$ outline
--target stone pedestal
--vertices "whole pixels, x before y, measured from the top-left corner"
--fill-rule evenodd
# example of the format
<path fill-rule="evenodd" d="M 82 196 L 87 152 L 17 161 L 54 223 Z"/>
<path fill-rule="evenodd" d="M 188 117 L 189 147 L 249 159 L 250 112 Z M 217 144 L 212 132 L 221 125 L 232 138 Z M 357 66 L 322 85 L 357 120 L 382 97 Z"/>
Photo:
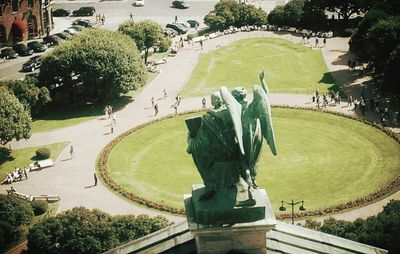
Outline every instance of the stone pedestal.
<path fill-rule="evenodd" d="M 185 207 L 189 230 L 194 234 L 196 245 L 197 253 L 226 253 L 233 250 L 245 253 L 266 253 L 266 233 L 275 226 L 276 220 L 267 195 L 264 189 L 260 189 L 254 190 L 253 195 L 257 205 L 249 207 L 235 207 L 223 211 L 227 207 L 222 206 L 223 208 L 217 206 L 212 209 L 213 202 L 207 205 L 198 203 L 197 195 L 201 194 L 202 185 L 193 185 L 193 190 L 192 195 L 188 194 L 184 194 Z M 230 222 L 227 224 L 205 224 L 199 223 L 198 216 L 203 221 L 211 221 L 215 219 L 218 222 Z M 252 220 L 249 222 L 243 222 L 242 215 L 247 220 Z M 207 214 L 206 207 L 210 208 L 210 214 Z M 230 195 L 226 196 L 229 204 Z M 257 220 L 262 213 L 263 218 Z M 222 197 L 216 197 L 217 201 Z M 226 216 L 226 218 L 221 217 Z"/>

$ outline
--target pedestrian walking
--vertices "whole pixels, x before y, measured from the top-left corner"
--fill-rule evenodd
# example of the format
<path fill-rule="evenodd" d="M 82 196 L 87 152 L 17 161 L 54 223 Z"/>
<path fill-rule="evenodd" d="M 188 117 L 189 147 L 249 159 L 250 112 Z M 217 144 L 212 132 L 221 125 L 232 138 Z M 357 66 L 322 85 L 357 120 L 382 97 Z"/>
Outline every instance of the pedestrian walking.
<path fill-rule="evenodd" d="M 165 89 L 163 89 L 163 94 L 164 98 L 167 98 L 168 96 L 167 90 Z"/>
<path fill-rule="evenodd" d="M 131 11 L 130 14 L 130 19 L 133 20 L 133 15 Z"/>
<path fill-rule="evenodd" d="M 178 18 L 176 14 L 175 18 L 175 22 L 178 22 Z"/>
<path fill-rule="evenodd" d="M 71 144 L 70 151 L 70 158 L 72 159 L 74 156 L 74 149 L 72 145 Z"/>
<path fill-rule="evenodd" d="M 178 105 L 179 105 L 176 101 L 176 104 L 175 102 L 173 106 L 175 114 L 176 116 L 178 112 Z"/>
<path fill-rule="evenodd" d="M 319 40 L 317 36 L 315 39 L 315 47 L 318 48 L 319 46 Z"/>
<path fill-rule="evenodd" d="M 26 166 L 23 171 L 24 174 L 26 179 L 28 179 L 28 176 Z"/>
<path fill-rule="evenodd" d="M 97 181 L 98 181 L 96 173 L 94 173 L 94 186 L 97 186 Z"/>
<path fill-rule="evenodd" d="M 110 127 L 110 133 L 113 134 L 114 128 L 114 122 L 111 122 Z"/>
<path fill-rule="evenodd" d="M 154 107 L 154 103 L 155 101 L 153 96 L 151 99 L 152 107 Z"/>
<path fill-rule="evenodd" d="M 327 46 L 326 45 L 326 40 L 327 42 L 326 37 L 324 37 L 323 40 L 323 47 Z"/>
<path fill-rule="evenodd" d="M 349 94 L 348 97 L 348 105 L 346 106 L 352 106 L 353 100 L 353 98 L 351 94 Z"/>
<path fill-rule="evenodd" d="M 154 105 L 155 115 L 156 116 L 158 114 L 159 110 L 158 108 L 158 104 L 157 103 Z"/>
<path fill-rule="evenodd" d="M 202 102 L 202 108 L 205 109 L 206 107 L 206 98 L 203 97 Z"/>
<path fill-rule="evenodd" d="M 102 25 L 104 25 L 105 21 L 105 14 L 103 13 L 101 20 L 102 21 Z"/>
<path fill-rule="evenodd" d="M 203 50 L 203 40 L 201 38 L 200 43 L 201 50 Z"/>
<path fill-rule="evenodd" d="M 116 125 L 116 115 L 114 112 L 112 115 L 112 120 L 115 125 Z"/>

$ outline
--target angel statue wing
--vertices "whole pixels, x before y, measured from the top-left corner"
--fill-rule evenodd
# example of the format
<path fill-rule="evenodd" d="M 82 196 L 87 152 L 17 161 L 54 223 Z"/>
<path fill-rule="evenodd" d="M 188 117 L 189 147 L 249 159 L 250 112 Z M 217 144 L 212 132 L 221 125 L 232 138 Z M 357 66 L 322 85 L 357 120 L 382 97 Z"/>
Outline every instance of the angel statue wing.
<path fill-rule="evenodd" d="M 277 155 L 274 132 L 273 127 L 271 113 L 271 106 L 267 94 L 264 89 L 257 85 L 253 85 L 253 101 L 249 106 L 247 110 L 250 115 L 251 115 L 253 119 L 259 119 L 261 126 L 261 131 L 263 136 L 267 142 L 271 150 L 272 154 Z"/>
<path fill-rule="evenodd" d="M 236 136 L 236 139 L 239 145 L 240 150 L 242 154 L 246 154 L 245 153 L 243 145 L 243 137 L 242 116 L 242 107 L 238 101 L 231 94 L 226 87 L 221 87 L 220 89 L 220 93 L 223 101 L 227 109 L 232 120 Z"/>

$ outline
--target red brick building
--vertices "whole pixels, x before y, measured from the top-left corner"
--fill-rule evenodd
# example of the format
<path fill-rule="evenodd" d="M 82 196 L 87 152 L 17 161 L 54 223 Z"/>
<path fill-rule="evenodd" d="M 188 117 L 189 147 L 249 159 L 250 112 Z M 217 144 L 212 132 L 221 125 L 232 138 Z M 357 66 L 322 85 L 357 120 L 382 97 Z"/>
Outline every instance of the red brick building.
<path fill-rule="evenodd" d="M 50 30 L 54 27 L 51 10 L 50 0 L 0 0 L 0 46 L 12 45 L 17 42 L 40 36 L 45 35 L 47 30 Z"/>

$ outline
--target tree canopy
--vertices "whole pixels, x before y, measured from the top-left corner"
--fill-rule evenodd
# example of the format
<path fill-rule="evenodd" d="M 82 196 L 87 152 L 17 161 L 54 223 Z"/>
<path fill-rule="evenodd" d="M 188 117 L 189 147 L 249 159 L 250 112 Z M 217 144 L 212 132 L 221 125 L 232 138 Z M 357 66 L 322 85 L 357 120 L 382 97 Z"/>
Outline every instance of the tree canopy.
<path fill-rule="evenodd" d="M 39 75 L 39 83 L 49 89 L 54 102 L 61 103 L 76 104 L 97 103 L 101 102 L 105 99 L 115 98 L 120 94 L 136 89 L 145 84 L 146 78 L 145 68 L 135 45 L 130 38 L 122 34 L 102 29 L 87 29 L 80 34 L 58 46 L 44 58 Z"/>
<path fill-rule="evenodd" d="M 303 15 L 304 0 L 295 0 L 288 2 L 286 5 L 282 6 L 278 6 L 268 14 L 268 22 L 273 25 L 282 26 L 297 26 Z"/>
<path fill-rule="evenodd" d="M 128 36 L 131 37 L 136 44 L 139 50 L 145 50 L 145 63 L 147 63 L 148 53 L 150 48 L 155 47 L 163 40 L 165 36 L 163 32 L 163 28 L 156 22 L 151 20 L 147 20 L 136 22 L 130 20 L 125 22 L 119 26 L 118 31 L 119 32 Z"/>
<path fill-rule="evenodd" d="M 1 194 L 0 195 L 0 252 L 4 251 L 4 248 L 9 244 L 15 242 L 19 240 L 24 230 L 24 226 L 26 226 L 30 224 L 33 217 L 33 212 L 32 208 L 29 203 L 18 198 Z"/>
<path fill-rule="evenodd" d="M 40 110 L 43 106 L 47 104 L 51 101 L 50 94 L 47 88 L 43 87 L 39 88 L 38 85 L 38 80 L 34 77 L 28 77 L 22 80 L 12 80 L 0 83 L 0 86 L 4 86 L 9 89 L 25 107 L 26 109 L 30 111 L 32 115 L 38 114 Z"/>
<path fill-rule="evenodd" d="M 90 210 L 83 207 L 77 207 L 59 214 L 55 217 L 46 219 L 40 222 L 35 224 L 28 234 L 28 253 L 40 253 L 44 254 L 57 253 L 93 254 L 97 253 L 101 253 L 129 241 L 136 239 L 170 225 L 164 217 L 159 216 L 152 218 L 146 215 L 141 215 L 137 216 L 131 215 L 117 216 L 113 217 L 108 214 L 96 209 Z"/>
<path fill-rule="evenodd" d="M 265 11 L 252 5 L 240 4 L 235 1 L 231 0 L 222 0 L 216 4 L 213 11 L 212 11 L 204 17 L 204 21 L 206 25 L 208 25 L 211 30 L 222 30 L 227 28 L 231 26 L 239 27 L 247 25 L 261 25 L 266 24 L 267 19 L 267 15 Z"/>
<path fill-rule="evenodd" d="M 0 86 L 0 144 L 4 145 L 13 139 L 19 140 L 22 139 L 27 139 L 30 137 L 31 123 L 31 118 L 28 111 L 24 107 L 12 93 L 8 91 L 8 89 Z"/>

